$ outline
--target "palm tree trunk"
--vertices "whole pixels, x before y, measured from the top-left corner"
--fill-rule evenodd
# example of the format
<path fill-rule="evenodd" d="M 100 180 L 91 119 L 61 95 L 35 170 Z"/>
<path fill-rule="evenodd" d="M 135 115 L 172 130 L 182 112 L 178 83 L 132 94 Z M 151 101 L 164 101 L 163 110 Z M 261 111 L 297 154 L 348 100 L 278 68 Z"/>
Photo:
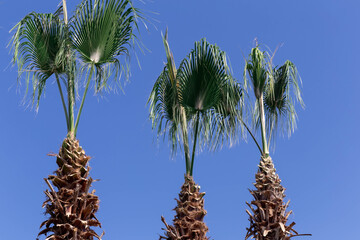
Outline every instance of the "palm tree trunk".
<path fill-rule="evenodd" d="M 262 141 L 263 149 L 263 153 L 266 155 L 270 154 L 268 149 L 266 136 L 265 119 L 264 107 L 263 98 L 263 94 L 261 94 L 260 98 L 258 100 L 260 114 L 261 128 Z"/>
<path fill-rule="evenodd" d="M 52 155 L 57 157 L 56 161 L 59 168 L 55 171 L 55 175 L 51 175 L 45 180 L 50 189 L 45 191 L 47 199 L 42 206 L 46 209 L 46 213 L 50 215 L 49 219 L 43 222 L 39 228 L 46 227 L 38 235 L 52 233 L 52 237 L 47 239 L 80 240 L 91 240 L 95 238 L 100 239 L 103 234 L 99 236 L 91 227 L 102 227 L 95 215 L 99 207 L 99 200 L 95 193 L 94 189 L 90 194 L 89 192 L 93 179 L 89 176 L 89 169 L 88 162 L 90 158 L 80 146 L 78 140 L 71 138 L 66 138 L 63 143 L 58 155 Z M 57 190 L 52 187 L 55 186 Z"/>
<path fill-rule="evenodd" d="M 204 201 L 203 197 L 206 193 L 200 193 L 200 187 L 196 185 L 192 177 L 188 175 L 185 175 L 185 182 L 182 187 L 177 202 L 177 206 L 174 210 L 177 212 L 173 221 L 173 226 L 168 225 L 162 216 L 161 219 L 166 226 L 165 231 L 165 236 L 160 236 L 159 240 L 163 239 L 170 240 L 208 240 L 209 238 L 205 236 L 209 229 L 203 221 L 203 220 L 207 212 L 204 209 Z"/>
<path fill-rule="evenodd" d="M 281 185 L 281 181 L 279 177 L 276 173 L 273 162 L 270 156 L 262 156 L 257 174 L 255 175 L 256 183 L 254 183 L 256 190 L 249 190 L 254 198 L 250 205 L 247 201 L 246 203 L 253 213 L 248 210 L 245 210 L 249 216 L 250 226 L 247 230 L 246 239 L 250 238 L 258 240 L 288 240 L 292 237 L 306 235 L 312 235 L 310 234 L 299 234 L 293 229 L 294 223 L 287 225 L 288 218 L 292 211 L 286 212 L 288 206 L 290 201 L 286 203 L 284 202 L 285 194 L 284 195 L 285 188 Z"/>

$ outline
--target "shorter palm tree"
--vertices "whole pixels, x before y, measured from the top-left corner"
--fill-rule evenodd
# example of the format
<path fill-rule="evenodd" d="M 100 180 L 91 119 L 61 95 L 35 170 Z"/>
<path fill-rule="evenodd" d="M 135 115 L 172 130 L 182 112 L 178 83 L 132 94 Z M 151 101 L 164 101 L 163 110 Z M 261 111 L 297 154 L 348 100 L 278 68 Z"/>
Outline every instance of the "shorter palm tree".
<path fill-rule="evenodd" d="M 257 45 L 251 52 L 249 58 L 246 62 L 244 73 L 245 87 L 248 83 L 246 75 L 249 75 L 256 100 L 253 117 L 255 125 L 255 129 L 261 128 L 262 149 L 256 139 L 244 121 L 240 119 L 253 138 L 259 149 L 261 154 L 261 159 L 258 171 L 255 176 L 256 182 L 254 185 L 256 189 L 250 191 L 254 199 L 251 204 L 247 203 L 252 212 L 246 210 L 249 216 L 250 226 L 247 230 L 246 239 L 250 237 L 259 240 L 287 240 L 296 236 L 307 235 L 309 234 L 299 234 L 292 228 L 296 223 L 287 224 L 288 218 L 291 213 L 286 211 L 289 202 L 284 203 L 285 193 L 284 195 L 285 188 L 281 185 L 281 181 L 275 170 L 273 162 L 269 154 L 269 149 L 270 141 L 274 136 L 277 128 L 286 126 L 289 136 L 295 130 L 297 117 L 295 109 L 293 97 L 303 108 L 304 106 L 301 96 L 300 87 L 301 82 L 298 76 L 297 70 L 293 62 L 287 61 L 280 67 L 276 66 L 274 67 L 272 62 L 273 56 L 261 51 Z"/>
<path fill-rule="evenodd" d="M 182 186 L 177 202 L 176 213 L 173 226 L 169 226 L 162 216 L 162 220 L 166 226 L 165 233 L 160 239 L 203 240 L 207 239 L 206 234 L 208 229 L 203 220 L 207 212 L 204 209 L 204 193 L 200 193 L 200 187 L 193 181 L 194 164 L 196 147 L 207 146 L 215 148 L 235 132 L 236 120 L 236 115 L 240 105 L 241 93 L 240 88 L 233 80 L 226 61 L 226 54 L 215 45 L 211 45 L 204 39 L 195 43 L 195 47 L 185 59 L 181 62 L 180 67 L 176 69 L 173 57 L 169 47 L 166 34 L 165 33 L 164 42 L 167 58 L 167 64 L 155 83 L 149 99 L 150 107 L 150 115 L 154 128 L 158 128 L 158 134 L 168 131 L 172 146 L 172 151 L 176 152 L 178 141 L 184 148 L 186 170 L 185 182 Z M 191 155 L 189 147 L 188 133 L 190 133 L 192 146 Z"/>
<path fill-rule="evenodd" d="M 59 152 L 56 156 L 56 162 L 59 168 L 45 180 L 50 189 L 45 191 L 47 198 L 43 205 L 49 218 L 42 223 L 40 228 L 44 227 L 38 236 L 50 234 L 46 239 L 51 240 L 61 239 L 66 240 L 84 240 L 101 239 L 102 235 L 98 235 L 91 227 L 97 227 L 102 226 L 95 215 L 99 207 L 99 200 L 94 191 L 89 192 L 93 180 L 89 175 L 89 157 L 85 153 L 76 137 L 79 121 L 91 80 L 94 79 L 96 93 L 108 86 L 107 82 L 110 77 L 118 78 L 124 69 L 117 58 L 121 55 L 128 55 L 128 47 L 132 47 L 133 29 L 138 10 L 134 8 L 130 0 L 83 0 L 76 10 L 72 18 L 68 22 L 66 0 L 63 0 L 63 5 L 53 14 L 30 13 L 26 16 L 13 28 L 17 30 L 12 39 L 12 43 L 14 54 L 14 63 L 18 64 L 19 77 L 24 71 L 27 75 L 27 87 L 32 79 L 33 92 L 32 99 L 38 105 L 48 79 L 54 75 L 59 90 L 67 127 L 67 136 L 63 142 Z M 75 117 L 76 89 L 76 80 L 81 78 L 86 70 L 88 74 L 84 91 L 76 118 Z M 63 91 L 63 86 L 65 90 L 66 96 Z"/>

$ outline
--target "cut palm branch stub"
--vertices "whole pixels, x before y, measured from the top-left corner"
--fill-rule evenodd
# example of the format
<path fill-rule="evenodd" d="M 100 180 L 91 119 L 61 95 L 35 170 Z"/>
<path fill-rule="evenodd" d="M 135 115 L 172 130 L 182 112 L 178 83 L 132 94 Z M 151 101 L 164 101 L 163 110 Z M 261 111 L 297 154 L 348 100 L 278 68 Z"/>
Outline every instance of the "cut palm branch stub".
<path fill-rule="evenodd" d="M 287 225 L 288 218 L 292 211 L 286 212 L 289 202 L 285 203 L 284 201 L 285 195 L 285 188 L 281 185 L 281 181 L 279 177 L 276 173 L 271 157 L 262 157 L 260 162 L 258 171 L 255 177 L 256 177 L 255 190 L 249 190 L 254 199 L 251 204 L 245 203 L 250 207 L 251 211 L 247 210 L 246 211 L 249 216 L 250 226 L 247 230 L 246 239 L 250 238 L 258 240 L 288 240 L 293 237 L 300 236 L 311 236 L 311 234 L 299 234 L 293 229 L 294 223 Z"/>
<path fill-rule="evenodd" d="M 203 196 L 206 194 L 200 192 L 200 187 L 196 185 L 191 176 L 185 176 L 185 182 L 182 187 L 177 202 L 177 206 L 174 210 L 176 211 L 176 215 L 173 221 L 173 226 L 168 225 L 163 217 L 160 218 L 165 225 L 167 227 L 162 229 L 165 230 L 165 236 L 160 236 L 159 240 L 163 239 L 170 240 L 208 240 L 209 238 L 205 236 L 209 229 L 203 221 L 203 220 L 207 212 L 204 209 L 204 201 Z"/>
<path fill-rule="evenodd" d="M 39 234 L 40 235 L 51 233 L 46 239 L 53 240 L 61 239 L 64 240 L 86 240 L 101 239 L 103 234 L 99 235 L 90 227 L 102 227 L 95 215 L 99 207 L 99 200 L 94 191 L 88 192 L 93 180 L 88 175 L 90 168 L 88 165 L 90 158 L 79 145 L 78 140 L 74 139 L 66 138 L 63 143 L 58 155 L 56 155 L 59 168 L 55 171 L 55 175 L 50 175 L 45 181 L 50 189 L 45 191 L 47 198 L 43 205 L 46 210 L 46 214 L 50 215 L 48 219 L 41 224 L 40 228 L 45 227 Z M 53 186 L 57 188 L 56 192 Z"/>

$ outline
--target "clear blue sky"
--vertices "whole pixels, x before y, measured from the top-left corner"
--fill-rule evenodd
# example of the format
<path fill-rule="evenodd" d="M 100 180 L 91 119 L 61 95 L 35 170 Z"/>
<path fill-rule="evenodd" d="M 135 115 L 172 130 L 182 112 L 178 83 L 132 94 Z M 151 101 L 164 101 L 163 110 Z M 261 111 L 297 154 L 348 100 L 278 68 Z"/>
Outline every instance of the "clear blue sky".
<path fill-rule="evenodd" d="M 292 60 L 297 66 L 303 81 L 303 96 L 306 106 L 304 111 L 299 110 L 298 129 L 290 139 L 277 139 L 276 150 L 272 155 L 283 184 L 287 189 L 286 193 L 291 202 L 289 207 L 294 213 L 290 219 L 297 223 L 295 229 L 302 233 L 312 233 L 314 237 L 304 237 L 300 239 L 353 239 L 357 237 L 360 192 L 359 183 L 359 129 L 360 49 L 360 1 L 310 0 L 258 0 L 209 1 L 203 0 L 154 0 L 145 4 L 135 1 L 137 7 L 160 14 L 155 16 L 157 30 L 151 26 L 149 32 L 142 31 L 142 40 L 152 53 L 139 54 L 142 70 L 133 61 L 131 82 L 125 86 L 125 94 L 111 94 L 101 97 L 91 96 L 87 98 L 79 128 L 78 137 L 87 154 L 93 157 L 91 164 L 91 177 L 102 180 L 93 184 L 101 201 L 100 209 L 97 215 L 106 233 L 104 239 L 116 240 L 121 239 L 134 240 L 157 239 L 163 225 L 159 219 L 162 214 L 170 223 L 174 214 L 175 200 L 183 180 L 185 168 L 182 153 L 172 160 L 168 143 L 157 142 L 148 117 L 147 99 L 153 84 L 163 67 L 165 56 L 160 32 L 169 26 L 169 40 L 177 65 L 193 47 L 194 42 L 206 37 L 209 42 L 218 44 L 230 57 L 234 75 L 242 81 L 243 54 L 248 54 L 255 38 L 272 49 L 283 43 L 275 58 L 275 63 L 281 64 L 287 59 Z M 56 170 L 55 159 L 46 155 L 50 152 L 58 152 L 61 143 L 66 134 L 66 127 L 59 95 L 53 80 L 48 81 L 45 97 L 41 101 L 38 114 L 20 103 L 25 86 L 16 87 L 17 68 L 11 68 L 9 50 L 5 48 L 10 38 L 9 30 L 24 16 L 31 11 L 42 12 L 53 12 L 60 1 L 38 0 L 0 0 L 0 167 L 0 205 L 2 209 L 0 221 L 1 239 L 35 239 L 41 222 L 45 219 L 41 206 L 45 198 L 44 191 L 47 187 L 43 179 Z M 247 188 L 251 188 L 259 159 L 258 151 L 252 142 L 241 144 L 214 153 L 202 152 L 196 156 L 194 179 L 206 193 L 205 207 L 209 214 L 205 217 L 211 238 L 221 240 L 243 239 L 249 224 L 245 202 L 252 200 Z M 72 11 L 79 0 L 68 0 L 69 7 Z"/>

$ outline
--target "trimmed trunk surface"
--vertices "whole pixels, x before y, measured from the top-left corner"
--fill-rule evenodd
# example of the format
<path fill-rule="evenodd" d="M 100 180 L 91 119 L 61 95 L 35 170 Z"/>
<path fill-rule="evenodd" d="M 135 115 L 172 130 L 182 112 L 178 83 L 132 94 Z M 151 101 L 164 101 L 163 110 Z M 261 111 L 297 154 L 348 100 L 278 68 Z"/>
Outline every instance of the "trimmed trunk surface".
<path fill-rule="evenodd" d="M 56 163 L 59 167 L 55 172 L 55 175 L 51 175 L 45 180 L 50 189 L 45 191 L 47 198 L 42 207 L 46 209 L 46 214 L 50 215 L 48 219 L 41 224 L 40 228 L 45 227 L 39 234 L 39 236 L 43 234 L 47 236 L 49 232 L 50 234 L 45 240 L 92 240 L 95 238 L 100 239 L 104 233 L 100 236 L 93 230 L 89 227 L 102 227 L 95 215 L 99 207 L 99 200 L 95 193 L 95 189 L 89 194 L 89 189 L 93 181 L 92 177 L 88 177 L 90 168 L 88 165 L 90 158 L 81 147 L 77 139 L 66 138 L 63 142 L 58 155 L 52 154 L 57 157 Z M 57 189 L 56 191 L 53 187 L 53 184 Z"/>
<path fill-rule="evenodd" d="M 173 226 L 169 226 L 162 216 L 161 219 L 167 227 L 162 229 L 165 230 L 165 236 L 160 236 L 159 240 L 163 239 L 172 240 L 208 240 L 209 238 L 205 236 L 209 229 L 203 221 L 203 220 L 207 212 L 204 209 L 204 201 L 203 196 L 206 194 L 200 192 L 200 186 L 196 185 L 192 177 L 190 176 L 185 176 L 185 183 L 181 186 L 181 191 L 177 200 L 177 205 L 175 209 L 176 213 L 175 217 L 173 221 Z"/>
<path fill-rule="evenodd" d="M 299 234 L 293 229 L 294 223 L 287 225 L 288 218 L 292 211 L 287 212 L 286 210 L 290 201 L 285 204 L 284 200 L 285 196 L 284 192 L 285 188 L 281 184 L 281 180 L 277 174 L 271 157 L 262 157 L 260 162 L 258 171 L 255 176 L 256 180 L 255 186 L 256 190 L 249 190 L 254 198 L 250 205 L 247 201 L 246 203 L 252 211 L 246 210 L 249 216 L 250 226 L 247 230 L 247 234 L 245 238 L 246 240 L 250 237 L 257 240 L 288 240 L 293 237 L 308 234 Z"/>

